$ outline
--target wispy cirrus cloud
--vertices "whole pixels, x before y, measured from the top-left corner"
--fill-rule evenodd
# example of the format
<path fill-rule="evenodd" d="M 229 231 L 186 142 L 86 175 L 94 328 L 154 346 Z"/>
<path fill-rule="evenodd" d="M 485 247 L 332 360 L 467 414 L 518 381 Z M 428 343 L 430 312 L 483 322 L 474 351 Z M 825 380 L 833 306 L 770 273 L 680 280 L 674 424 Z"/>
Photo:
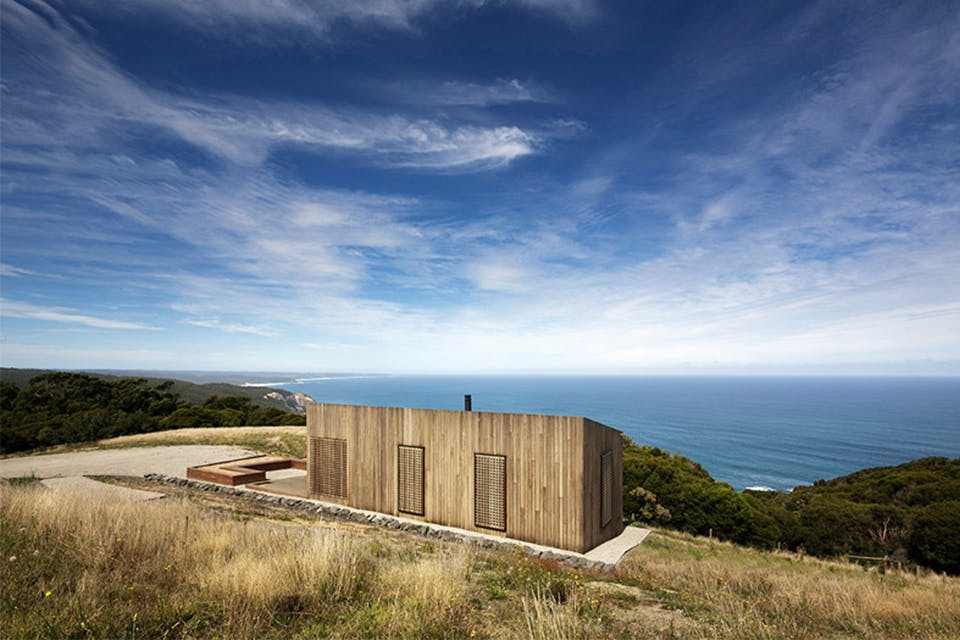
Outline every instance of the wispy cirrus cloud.
<path fill-rule="evenodd" d="M 440 82 L 416 81 L 408 81 L 401 83 L 389 83 L 373 85 L 373 89 L 403 103 L 434 106 L 449 106 L 482 107 L 520 103 L 549 103 L 559 101 L 553 93 L 530 82 L 525 82 L 515 78 L 509 79 L 500 78 L 490 83 L 480 83 L 448 80 Z"/>
<path fill-rule="evenodd" d="M 0 299 L 0 315 L 11 318 L 24 318 L 61 323 L 76 324 L 103 329 L 132 330 L 159 330 L 159 328 L 138 323 L 98 317 L 77 313 L 72 309 L 60 307 L 44 307 L 7 299 Z"/>
<path fill-rule="evenodd" d="M 119 5 L 104 5 L 92 2 L 87 3 L 92 10 L 111 13 L 153 14 L 178 23 L 189 28 L 220 39 L 235 39 L 274 46 L 289 46 L 289 40 L 275 40 L 277 34 L 323 41 L 331 38 L 336 27 L 369 27 L 396 30 L 410 30 L 418 17 L 438 3 L 436 0 L 379 0 L 359 2 L 338 2 L 327 0 L 279 0 L 266 4 L 257 2 L 222 0 L 198 3 L 181 0 L 133 0 Z"/>
<path fill-rule="evenodd" d="M 36 272 L 30 270 L 17 267 L 16 266 L 4 263 L 0 263 L 0 276 L 13 277 L 20 277 L 30 275 L 36 275 Z"/>
<path fill-rule="evenodd" d="M 41 12 L 10 2 L 4 25 L 4 35 L 28 53 L 16 56 L 7 65 L 22 81 L 7 91 L 4 127 L 5 144 L 11 148 L 62 147 L 65 131 L 73 146 L 102 146 L 105 137 L 121 139 L 142 134 L 142 127 L 156 127 L 225 160 L 247 166 L 259 166 L 274 148 L 291 147 L 359 155 L 376 164 L 436 170 L 475 171 L 499 168 L 538 150 L 540 133 L 512 125 L 484 125 L 391 113 L 366 112 L 355 108 L 335 109 L 321 103 L 262 101 L 219 95 L 189 96 L 149 87 L 124 72 L 59 13 L 44 4 Z M 46 99 L 53 92 L 59 99 Z"/>
<path fill-rule="evenodd" d="M 278 335 L 276 331 L 257 326 L 238 323 L 224 322 L 217 318 L 202 320 L 195 319 L 186 321 L 191 325 L 223 331 L 229 333 L 245 333 L 268 337 L 270 337 Z"/>
<path fill-rule="evenodd" d="M 776 363 L 783 367 L 850 362 L 883 363 L 954 357 L 959 351 L 960 185 L 951 105 L 960 100 L 957 38 L 937 29 L 887 40 L 885 26 L 865 27 L 825 69 L 789 84 L 790 99 L 723 114 L 715 99 L 742 86 L 724 83 L 763 76 L 766 58 L 715 58 L 698 50 L 707 88 L 685 92 L 655 126 L 638 114 L 601 110 L 591 124 L 571 118 L 530 124 L 529 115 L 556 105 L 535 80 L 411 82 L 411 96 L 399 91 L 373 106 L 348 108 L 291 99 L 256 99 L 151 86 L 127 74 L 72 23 L 59 24 L 56 13 L 35 24 L 30 12 L 4 20 L 5 44 L 34 52 L 26 62 L 4 59 L 24 73 L 4 96 L 4 254 L 10 264 L 66 274 L 88 297 L 129 295 L 152 312 L 169 332 L 192 331 L 179 345 L 197 368 L 362 369 L 489 370 L 629 371 L 646 368 Z M 325 164 L 284 173 L 278 149 L 323 156 Z M 211 157 L 202 163 L 146 142 L 192 143 Z M 368 171 L 335 188 L 341 158 Z M 102 314 L 80 306 L 46 311 L 96 319 Z M 507 117 L 513 105 L 528 116 L 522 124 Z M 16 286 L 33 276 L 17 271 Z M 794 33 L 794 47 L 810 44 Z"/>
<path fill-rule="evenodd" d="M 85 4 L 92 10 L 109 13 L 152 13 L 213 38 L 249 42 L 272 47 L 287 46 L 302 40 L 328 42 L 336 40 L 340 33 L 349 29 L 379 29 L 412 33 L 418 28 L 418 22 L 440 12 L 480 11 L 490 5 L 514 5 L 531 12 L 552 16 L 564 22 L 575 24 L 594 19 L 599 13 L 596 0 L 453 0 L 361 0 L 350 2 L 331 0 L 276 0 L 268 4 L 243 0 L 211 0 L 207 2 L 191 2 L 187 0 L 138 0 L 117 4 L 104 4 L 86 0 Z"/>

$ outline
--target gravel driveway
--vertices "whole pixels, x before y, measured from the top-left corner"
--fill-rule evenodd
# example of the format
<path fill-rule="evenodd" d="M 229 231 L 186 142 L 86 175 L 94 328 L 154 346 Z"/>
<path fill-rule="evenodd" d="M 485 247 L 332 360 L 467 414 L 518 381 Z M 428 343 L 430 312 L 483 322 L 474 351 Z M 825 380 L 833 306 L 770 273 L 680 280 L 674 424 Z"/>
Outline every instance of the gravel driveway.
<path fill-rule="evenodd" d="M 250 456 L 257 453 L 239 447 L 212 445 L 179 445 L 173 446 L 142 447 L 62 453 L 11 458 L 0 460 L 0 477 L 21 477 L 34 476 L 40 478 L 63 477 L 89 475 L 114 475 L 141 476 L 147 473 L 158 473 L 171 476 L 186 477 L 187 467 Z"/>

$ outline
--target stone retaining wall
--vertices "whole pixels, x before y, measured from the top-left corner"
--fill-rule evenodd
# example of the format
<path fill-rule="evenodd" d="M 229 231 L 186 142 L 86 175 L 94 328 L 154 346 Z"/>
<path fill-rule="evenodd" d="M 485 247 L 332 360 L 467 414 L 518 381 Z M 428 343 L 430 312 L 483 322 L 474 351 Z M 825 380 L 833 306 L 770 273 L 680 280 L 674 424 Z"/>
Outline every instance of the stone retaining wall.
<path fill-rule="evenodd" d="M 146 480 L 160 483 L 235 496 L 249 501 L 276 505 L 307 514 L 313 514 L 335 519 L 378 526 L 388 529 L 400 530 L 430 538 L 473 545 L 484 549 L 519 550 L 533 557 L 553 560 L 577 569 L 613 571 L 614 565 L 592 560 L 581 554 L 554 549 L 537 548 L 519 541 L 493 538 L 461 530 L 454 530 L 417 521 L 403 520 L 387 514 L 372 513 L 328 503 L 278 495 L 247 489 L 152 473 L 143 476 Z"/>

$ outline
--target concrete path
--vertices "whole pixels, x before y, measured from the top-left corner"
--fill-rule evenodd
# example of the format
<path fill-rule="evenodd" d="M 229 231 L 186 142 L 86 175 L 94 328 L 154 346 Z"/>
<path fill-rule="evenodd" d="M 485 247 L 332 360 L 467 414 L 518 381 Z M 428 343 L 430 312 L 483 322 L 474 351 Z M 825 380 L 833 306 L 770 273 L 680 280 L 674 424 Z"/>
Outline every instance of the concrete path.
<path fill-rule="evenodd" d="M 627 551 L 642 543 L 652 530 L 631 526 L 627 526 L 620 535 L 597 546 L 587 552 L 585 556 L 589 559 L 609 564 L 616 565 Z"/>
<path fill-rule="evenodd" d="M 41 484 L 52 490 L 107 500 L 126 501 L 137 502 L 163 498 L 166 494 L 158 492 L 141 490 L 100 482 L 84 476 L 68 476 L 70 477 L 49 478 L 41 480 Z"/>
<path fill-rule="evenodd" d="M 180 445 L 174 446 L 143 447 L 73 452 L 12 458 L 0 460 L 0 477 L 30 477 L 46 478 L 91 475 L 111 475 L 142 476 L 147 473 L 158 473 L 170 476 L 185 478 L 187 467 L 255 455 L 256 453 L 239 447 L 212 445 Z"/>

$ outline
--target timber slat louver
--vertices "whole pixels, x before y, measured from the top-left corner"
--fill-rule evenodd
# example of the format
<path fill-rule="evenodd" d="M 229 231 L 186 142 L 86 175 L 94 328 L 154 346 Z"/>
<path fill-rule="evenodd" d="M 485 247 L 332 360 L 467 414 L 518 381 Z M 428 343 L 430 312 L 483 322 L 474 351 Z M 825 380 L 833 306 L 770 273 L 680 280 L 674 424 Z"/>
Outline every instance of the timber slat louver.
<path fill-rule="evenodd" d="M 612 518 L 613 510 L 613 456 L 612 451 L 604 451 L 601 456 L 600 472 L 601 520 L 601 527 L 606 526 Z"/>
<path fill-rule="evenodd" d="M 475 497 L 474 504 L 475 526 L 502 531 L 506 531 L 506 457 L 502 455 L 482 454 L 477 453 L 474 457 L 475 463 Z"/>
<path fill-rule="evenodd" d="M 347 475 L 347 456 L 345 439 L 321 437 L 313 437 L 309 439 L 311 493 L 332 496 L 343 498 L 347 497 L 346 479 Z"/>
<path fill-rule="evenodd" d="M 405 513 L 424 516 L 424 448 L 419 446 L 398 445 L 398 511 Z"/>

